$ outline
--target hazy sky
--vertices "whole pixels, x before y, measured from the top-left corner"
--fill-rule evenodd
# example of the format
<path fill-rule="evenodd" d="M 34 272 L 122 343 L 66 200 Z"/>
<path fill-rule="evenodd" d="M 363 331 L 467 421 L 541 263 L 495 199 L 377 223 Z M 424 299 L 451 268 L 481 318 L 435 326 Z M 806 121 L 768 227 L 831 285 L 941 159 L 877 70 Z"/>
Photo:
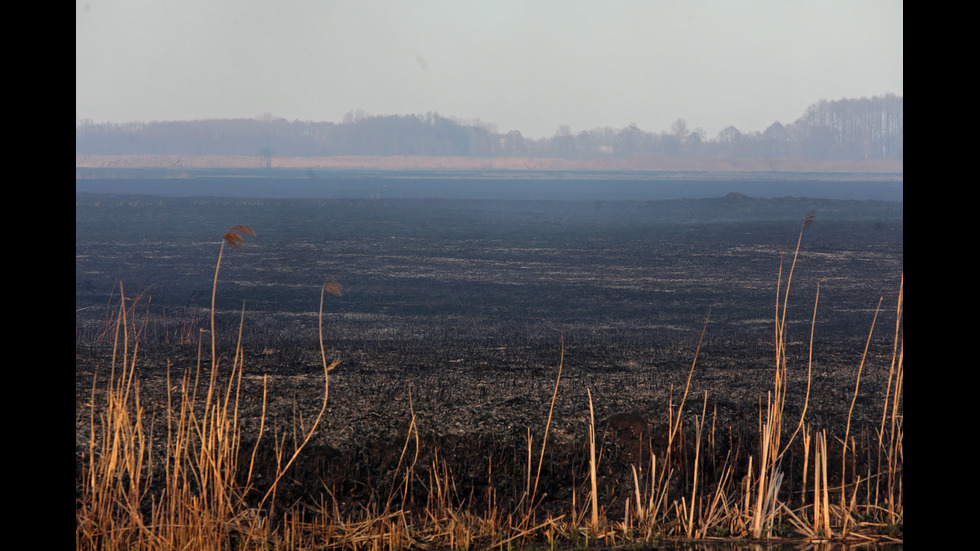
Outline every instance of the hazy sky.
<path fill-rule="evenodd" d="M 256 117 L 268 113 L 291 120 L 340 122 L 348 111 L 360 110 L 374 115 L 434 113 L 495 124 L 499 131 L 519 130 L 532 139 L 553 135 L 562 124 L 576 132 L 597 127 L 621 128 L 633 123 L 645 131 L 664 132 L 680 117 L 712 138 L 729 123 L 744 132 L 762 130 L 775 121 L 791 123 L 816 100 L 903 93 L 903 2 L 899 0 L 717 0 L 713 1 L 473 0 L 82 0 L 76 2 L 76 119 L 113 122 Z"/>

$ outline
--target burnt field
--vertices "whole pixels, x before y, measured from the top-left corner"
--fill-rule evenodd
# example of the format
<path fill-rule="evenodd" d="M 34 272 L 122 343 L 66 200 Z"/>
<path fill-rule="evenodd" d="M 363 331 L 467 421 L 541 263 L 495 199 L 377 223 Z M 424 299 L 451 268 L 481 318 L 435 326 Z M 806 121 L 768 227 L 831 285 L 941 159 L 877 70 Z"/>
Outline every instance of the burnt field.
<path fill-rule="evenodd" d="M 851 437 L 870 441 L 882 416 L 895 332 L 895 300 L 903 270 L 903 203 L 794 198 L 758 199 L 734 194 L 713 199 L 654 201 L 534 201 L 177 198 L 76 194 L 76 450 L 87 447 L 87 417 L 93 400 L 92 375 L 108 371 L 121 283 L 141 332 L 136 370 L 147 410 L 162 415 L 180 374 L 196 367 L 199 353 L 208 366 L 211 289 L 222 235 L 238 223 L 254 229 L 241 249 L 225 247 L 217 287 L 215 317 L 219 365 L 231 365 L 241 324 L 244 440 L 254 439 L 262 409 L 263 376 L 268 375 L 267 430 L 296 444 L 320 409 L 324 377 L 317 334 L 320 287 L 331 279 L 343 285 L 343 296 L 326 295 L 322 318 L 327 358 L 341 361 L 330 374 L 329 400 L 323 420 L 280 492 L 283 505 L 318 501 L 326 490 L 347 508 L 384 498 L 397 484 L 400 455 L 410 433 L 420 441 L 418 500 L 423 503 L 440 460 L 453 476 L 457 502 L 469 506 L 520 504 L 528 462 L 527 437 L 543 433 L 560 361 L 562 366 L 544 473 L 544 510 L 562 510 L 583 482 L 590 396 L 605 452 L 599 487 L 611 518 L 621 518 L 629 490 L 628 465 L 661 448 L 691 375 L 682 415 L 692 449 L 695 424 L 711 423 L 711 464 L 733 454 L 742 465 L 755 450 L 760 412 L 773 386 L 777 285 L 783 260 L 783 287 L 804 218 L 812 214 L 815 222 L 804 231 L 788 300 L 786 344 L 789 365 L 786 413 L 790 433 L 802 411 L 807 385 L 809 342 L 818 282 L 820 295 L 813 331 L 812 382 L 807 413 L 808 426 L 843 434 L 865 346 L 880 297 L 885 296 L 856 396 Z M 627 432 L 608 420 L 641 419 L 642 431 Z M 786 503 L 802 504 L 798 483 L 786 482 Z M 798 480 L 803 460 L 788 456 L 787 479 Z M 271 444 L 260 448 L 258 465 L 275 465 Z M 678 463 L 677 493 L 688 491 L 684 463 Z"/>
<path fill-rule="evenodd" d="M 805 234 L 790 317 L 808 327 L 816 281 L 824 279 L 825 307 L 818 319 L 818 337 L 863 337 L 878 296 L 896 290 L 903 263 L 902 204 L 887 202 L 740 198 L 637 202 L 511 202 L 431 200 L 299 200 L 177 199 L 78 195 L 76 203 L 76 307 L 86 312 L 104 307 L 122 282 L 131 296 L 145 291 L 152 298 L 151 312 L 162 317 L 149 334 L 164 340 L 172 339 L 177 324 L 209 305 L 215 249 L 226 229 L 238 223 L 252 227 L 259 235 L 224 261 L 216 308 L 237 313 L 245 301 L 247 340 L 263 347 L 276 340 L 310 342 L 316 335 L 306 334 L 316 310 L 319 286 L 328 278 L 344 284 L 344 297 L 329 304 L 326 313 L 331 342 L 446 344 L 485 341 L 498 345 L 521 344 L 541 338 L 552 341 L 560 329 L 570 342 L 653 344 L 699 333 L 706 314 L 711 311 L 710 337 L 766 340 L 770 334 L 780 256 L 793 252 L 802 219 L 814 213 L 815 223 Z"/>

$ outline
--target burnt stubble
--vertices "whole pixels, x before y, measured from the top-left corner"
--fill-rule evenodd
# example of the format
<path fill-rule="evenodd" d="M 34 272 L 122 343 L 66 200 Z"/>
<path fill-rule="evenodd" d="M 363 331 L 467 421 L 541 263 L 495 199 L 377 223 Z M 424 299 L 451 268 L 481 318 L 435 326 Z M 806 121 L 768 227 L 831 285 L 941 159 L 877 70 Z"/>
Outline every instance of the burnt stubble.
<path fill-rule="evenodd" d="M 789 403 L 786 410 L 794 425 L 802 409 L 815 291 L 821 281 L 814 336 L 813 384 L 807 418 L 813 426 L 841 432 L 855 386 L 856 372 L 880 297 L 897 293 L 903 268 L 902 203 L 733 196 L 699 200 L 606 202 L 422 200 L 166 198 L 77 194 L 76 199 L 76 421 L 85 424 L 94 372 L 108 369 L 112 337 L 105 332 L 122 284 L 128 297 L 142 296 L 134 312 L 146 321 L 138 363 L 145 405 L 159 414 L 166 405 L 168 364 L 173 376 L 194 367 L 208 312 L 214 264 L 223 231 L 244 223 L 258 234 L 223 258 L 216 303 L 219 365 L 229 365 L 243 307 L 245 430 L 258 425 L 264 375 L 269 375 L 267 423 L 287 439 L 319 411 L 323 376 L 317 339 L 317 305 L 324 280 L 341 282 L 344 295 L 326 298 L 323 320 L 327 354 L 342 361 L 331 373 L 328 411 L 282 500 L 314 500 L 327 488 L 349 506 L 388 495 L 414 414 L 423 452 L 418 469 L 434 468 L 441 460 L 453 474 L 459 501 L 485 506 L 492 486 L 497 505 L 518 501 L 525 476 L 528 431 L 539 446 L 562 352 L 564 360 L 542 480 L 543 506 L 564 507 L 573 489 L 583 483 L 590 390 L 601 432 L 607 419 L 644 419 L 651 451 L 662 453 L 671 408 L 677 407 L 704 328 L 685 411 L 686 428 L 706 417 L 712 429 L 711 459 L 755 447 L 759 411 L 772 387 L 777 286 L 781 266 L 786 275 L 803 219 L 813 213 L 815 223 L 805 230 L 788 302 Z M 895 324 L 894 312 L 883 311 L 872 335 L 851 433 L 869 439 L 882 412 Z M 605 436 L 602 489 L 613 516 L 628 485 L 628 465 L 644 446 Z M 77 427 L 76 446 L 84 446 L 86 430 Z"/>

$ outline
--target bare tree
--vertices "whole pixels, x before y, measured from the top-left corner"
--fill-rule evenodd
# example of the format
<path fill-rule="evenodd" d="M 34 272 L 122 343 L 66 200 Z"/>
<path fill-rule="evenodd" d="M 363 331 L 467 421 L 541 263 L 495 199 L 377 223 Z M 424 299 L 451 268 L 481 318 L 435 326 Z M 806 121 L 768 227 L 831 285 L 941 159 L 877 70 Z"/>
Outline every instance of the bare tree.
<path fill-rule="evenodd" d="M 675 120 L 671 127 L 671 132 L 677 139 L 679 143 L 683 143 L 686 138 L 690 132 L 686 120 L 682 118 L 677 118 L 679 119 Z"/>

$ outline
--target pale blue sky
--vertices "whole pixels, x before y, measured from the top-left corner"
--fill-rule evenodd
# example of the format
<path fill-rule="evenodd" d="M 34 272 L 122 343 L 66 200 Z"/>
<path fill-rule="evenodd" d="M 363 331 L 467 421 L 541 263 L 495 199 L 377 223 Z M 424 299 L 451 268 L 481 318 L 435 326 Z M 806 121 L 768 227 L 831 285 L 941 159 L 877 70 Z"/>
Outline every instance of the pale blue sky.
<path fill-rule="evenodd" d="M 691 129 L 701 128 L 712 138 L 729 123 L 746 132 L 762 130 L 774 121 L 791 123 L 817 100 L 903 93 L 903 2 L 895 0 L 596 1 L 592 0 L 377 0 L 81 0 L 76 2 L 76 119 L 110 122 L 256 117 L 267 113 L 293 120 L 340 122 L 346 112 L 358 110 L 377 115 L 436 112 L 468 121 L 477 119 L 496 125 L 499 131 L 519 130 L 531 138 L 550 136 L 563 124 L 575 132 L 606 126 L 618 129 L 632 123 L 649 132 L 668 131 L 673 120 L 684 117 Z"/>

